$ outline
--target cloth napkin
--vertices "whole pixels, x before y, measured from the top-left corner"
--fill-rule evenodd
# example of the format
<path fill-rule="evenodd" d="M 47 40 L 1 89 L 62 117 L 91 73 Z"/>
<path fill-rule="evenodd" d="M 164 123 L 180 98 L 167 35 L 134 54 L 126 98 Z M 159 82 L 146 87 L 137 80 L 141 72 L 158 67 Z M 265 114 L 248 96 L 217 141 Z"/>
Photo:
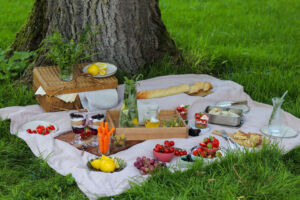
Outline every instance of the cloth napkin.
<path fill-rule="evenodd" d="M 116 89 L 104 89 L 106 90 L 101 90 L 85 92 L 78 93 L 81 103 L 84 109 L 87 109 L 89 112 L 101 110 L 106 110 L 116 106 L 118 103 L 118 94 Z"/>

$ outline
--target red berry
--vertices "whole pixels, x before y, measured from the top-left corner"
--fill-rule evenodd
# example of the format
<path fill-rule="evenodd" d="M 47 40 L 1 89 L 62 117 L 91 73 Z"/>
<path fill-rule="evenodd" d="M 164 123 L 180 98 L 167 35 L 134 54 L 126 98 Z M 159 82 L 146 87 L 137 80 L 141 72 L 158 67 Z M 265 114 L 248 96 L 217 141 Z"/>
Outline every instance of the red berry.
<path fill-rule="evenodd" d="M 49 126 L 51 130 L 55 130 L 55 127 L 52 125 Z"/>
<path fill-rule="evenodd" d="M 210 142 L 210 139 L 208 138 L 204 138 L 204 141 L 206 144 Z"/>
<path fill-rule="evenodd" d="M 170 146 L 170 144 L 168 140 L 166 140 L 165 142 L 164 140 L 164 145 L 168 147 Z"/>
<path fill-rule="evenodd" d="M 175 142 L 174 141 L 170 141 L 169 144 L 170 146 L 174 146 L 175 144 Z"/>
<path fill-rule="evenodd" d="M 38 132 L 35 130 L 33 130 L 32 133 L 36 134 Z"/>
<path fill-rule="evenodd" d="M 198 154 L 198 150 L 194 150 L 193 153 L 194 156 L 197 156 Z"/>
<path fill-rule="evenodd" d="M 205 143 L 200 143 L 200 146 L 205 147 L 208 145 Z"/>
<path fill-rule="evenodd" d="M 203 157 L 207 156 L 206 155 L 206 153 L 207 152 L 204 151 L 200 152 L 200 155 Z"/>
<path fill-rule="evenodd" d="M 220 147 L 219 146 L 219 140 L 215 138 L 213 142 L 212 141 L 212 146 L 216 148 Z"/>
<path fill-rule="evenodd" d="M 26 132 L 28 133 L 32 133 L 32 130 L 31 129 L 27 129 Z"/>
<path fill-rule="evenodd" d="M 36 130 L 38 134 L 42 134 L 43 132 L 43 130 L 39 128 L 36 129 Z"/>

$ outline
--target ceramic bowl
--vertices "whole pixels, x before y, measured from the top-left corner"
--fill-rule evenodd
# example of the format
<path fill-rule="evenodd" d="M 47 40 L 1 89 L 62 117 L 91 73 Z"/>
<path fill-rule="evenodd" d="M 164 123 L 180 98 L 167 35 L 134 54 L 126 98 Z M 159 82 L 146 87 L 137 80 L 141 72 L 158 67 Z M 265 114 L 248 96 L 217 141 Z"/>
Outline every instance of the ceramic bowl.
<path fill-rule="evenodd" d="M 174 156 L 174 152 L 170 153 L 167 153 L 157 152 L 153 150 L 153 156 L 159 160 L 159 161 L 164 162 L 170 162 Z"/>
<path fill-rule="evenodd" d="M 182 156 L 181 156 L 178 161 L 178 165 L 183 168 L 187 168 L 191 167 L 194 163 L 195 162 L 190 162 L 182 160 L 182 158 L 186 158 L 188 156 L 186 155 Z M 194 161 L 193 157 L 192 158 Z"/>

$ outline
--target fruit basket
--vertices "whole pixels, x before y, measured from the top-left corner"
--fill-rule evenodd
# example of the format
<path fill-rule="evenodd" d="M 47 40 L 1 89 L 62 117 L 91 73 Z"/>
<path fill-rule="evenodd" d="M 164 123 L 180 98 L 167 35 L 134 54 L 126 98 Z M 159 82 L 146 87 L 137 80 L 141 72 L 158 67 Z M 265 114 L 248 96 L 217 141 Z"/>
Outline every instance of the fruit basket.
<path fill-rule="evenodd" d="M 119 120 L 120 110 L 108 110 L 106 114 L 106 119 L 109 125 L 109 128 L 115 128 L 115 135 L 120 135 L 124 134 L 126 136 L 127 140 L 127 141 L 134 140 L 142 140 L 155 139 L 178 138 L 187 138 L 188 136 L 188 128 L 186 124 L 179 114 L 176 110 L 161 110 L 159 114 L 159 119 L 162 125 L 164 121 L 170 120 L 175 118 L 180 120 L 180 126 L 176 127 L 159 127 L 147 128 L 144 126 L 133 127 L 127 128 L 120 128 L 119 125 Z"/>

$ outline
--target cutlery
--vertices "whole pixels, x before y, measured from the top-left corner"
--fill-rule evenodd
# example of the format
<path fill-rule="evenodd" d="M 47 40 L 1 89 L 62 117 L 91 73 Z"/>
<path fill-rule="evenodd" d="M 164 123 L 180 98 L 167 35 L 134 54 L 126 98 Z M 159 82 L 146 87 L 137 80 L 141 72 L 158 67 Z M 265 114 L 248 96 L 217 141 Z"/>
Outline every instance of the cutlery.
<path fill-rule="evenodd" d="M 235 150 L 233 149 L 237 149 L 236 148 L 233 143 L 232 143 L 230 139 L 231 139 L 224 130 L 221 130 L 222 135 L 227 141 L 229 145 L 230 149 Z"/>
<path fill-rule="evenodd" d="M 245 104 L 246 105 L 247 104 L 247 100 L 242 100 L 244 101 L 238 101 L 229 103 L 225 103 L 218 106 L 224 107 L 227 107 L 235 105 Z"/>

